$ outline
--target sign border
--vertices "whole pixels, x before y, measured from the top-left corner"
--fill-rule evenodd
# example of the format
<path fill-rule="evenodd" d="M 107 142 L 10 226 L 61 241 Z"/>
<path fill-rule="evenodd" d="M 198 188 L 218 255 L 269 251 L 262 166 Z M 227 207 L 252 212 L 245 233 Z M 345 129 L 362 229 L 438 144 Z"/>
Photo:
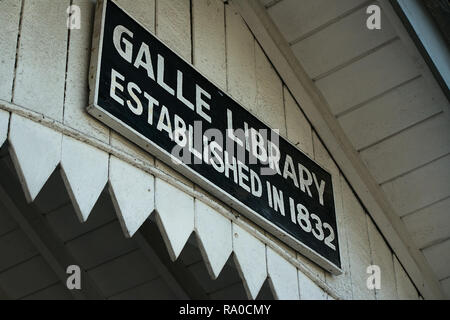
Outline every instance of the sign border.
<path fill-rule="evenodd" d="M 104 26 L 107 3 L 110 1 L 116 5 L 138 24 L 158 40 L 163 43 L 153 32 L 139 22 L 128 12 L 113 0 L 98 0 L 95 15 L 94 26 L 89 74 L 89 105 L 87 108 L 87 112 L 98 120 L 119 133 L 143 149 L 161 160 L 172 168 L 203 188 L 222 201 L 273 235 L 278 239 L 305 256 L 325 269 L 335 275 L 339 275 L 343 273 L 341 268 L 282 229 L 263 217 L 230 194 L 227 193 L 203 177 L 188 166 L 175 164 L 172 160 L 172 155 L 119 119 L 113 116 L 98 105 L 98 98 L 100 74 L 100 68 L 104 34 Z M 176 55 L 218 88 L 231 99 L 240 106 L 246 109 L 249 113 L 260 121 L 269 128 L 272 128 L 265 122 L 244 107 L 213 81 L 207 77 L 193 65 L 181 56 L 168 47 L 170 51 Z M 332 182 L 333 178 L 330 172 L 293 144 L 287 139 L 280 136 L 285 141 L 306 156 L 330 175 Z M 342 265 L 342 259 L 341 246 L 339 246 L 339 257 Z M 336 220 L 336 229 L 337 237 L 339 237 L 339 228 Z M 333 201 L 335 201 L 333 193 Z"/>

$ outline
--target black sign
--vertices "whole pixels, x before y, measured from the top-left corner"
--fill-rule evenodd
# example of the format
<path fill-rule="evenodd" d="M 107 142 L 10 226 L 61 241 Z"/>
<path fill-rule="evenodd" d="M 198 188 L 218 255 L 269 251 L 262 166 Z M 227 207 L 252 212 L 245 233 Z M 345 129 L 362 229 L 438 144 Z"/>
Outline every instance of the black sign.
<path fill-rule="evenodd" d="M 303 153 L 231 98 L 165 45 L 112 1 L 105 0 L 97 11 L 97 18 L 101 22 L 94 33 L 100 32 L 99 41 L 94 44 L 94 48 L 98 46 L 98 52 L 94 52 L 91 69 L 95 80 L 95 86 L 88 111 L 97 118 L 149 152 L 161 158 L 173 167 L 283 241 L 333 273 L 340 274 L 340 256 L 331 175 Z"/>

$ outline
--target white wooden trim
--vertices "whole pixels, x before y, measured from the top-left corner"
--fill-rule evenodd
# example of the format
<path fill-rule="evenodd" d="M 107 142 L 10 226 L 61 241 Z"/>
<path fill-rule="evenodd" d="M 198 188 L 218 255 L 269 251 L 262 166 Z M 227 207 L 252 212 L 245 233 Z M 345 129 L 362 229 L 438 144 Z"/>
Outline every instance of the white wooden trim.
<path fill-rule="evenodd" d="M 293 95 L 322 139 L 361 200 L 378 226 L 419 290 L 425 298 L 443 298 L 443 293 L 431 269 L 420 251 L 409 244 L 413 243 L 403 223 L 393 210 L 381 189 L 375 181 L 332 114 L 326 101 L 293 54 L 290 48 L 258 0 L 250 0 L 246 1 L 232 1 L 249 27 Z"/>
<path fill-rule="evenodd" d="M 81 222 L 85 222 L 88 218 L 91 211 L 105 186 L 108 179 L 108 154 L 95 148 L 70 137 L 63 136 L 62 143 L 60 170 L 63 180 L 77 215 Z"/>
<path fill-rule="evenodd" d="M 266 248 L 264 244 L 245 230 L 234 224 L 232 225 L 233 239 L 233 257 L 239 274 L 242 280 L 246 292 L 249 299 L 256 299 L 267 277 L 267 271 Z"/>
<path fill-rule="evenodd" d="M 195 214 L 195 219 L 194 230 L 198 240 L 198 246 L 206 265 L 210 277 L 215 280 L 220 274 L 228 259 L 232 252 L 232 225 L 231 220 L 229 220 L 212 208 L 200 201 L 195 200 L 194 206 Z"/>
<path fill-rule="evenodd" d="M 61 134 L 28 119 L 17 115 L 12 115 L 10 120 L 9 143 L 10 154 L 14 165 L 18 173 L 27 201 L 32 203 L 48 179 L 54 171 L 60 162 L 61 156 L 61 148 L 62 136 Z"/>

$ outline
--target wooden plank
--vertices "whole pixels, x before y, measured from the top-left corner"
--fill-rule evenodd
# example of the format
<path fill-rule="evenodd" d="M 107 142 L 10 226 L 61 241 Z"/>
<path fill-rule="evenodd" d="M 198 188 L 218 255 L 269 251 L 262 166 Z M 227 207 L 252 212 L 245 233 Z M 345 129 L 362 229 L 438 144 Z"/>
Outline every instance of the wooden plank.
<path fill-rule="evenodd" d="M 362 158 L 377 181 L 382 184 L 384 182 L 421 166 L 447 154 L 450 153 L 450 122 L 444 114 L 440 114 L 435 117 L 429 119 L 371 147 L 360 152 Z"/>
<path fill-rule="evenodd" d="M 394 254 L 394 266 L 396 281 L 397 290 L 398 298 L 401 300 L 418 300 L 419 298 L 417 291 L 407 274 L 400 263 Z"/>
<path fill-rule="evenodd" d="M 265 245 L 260 241 L 254 237 L 248 232 L 237 225 L 233 223 L 233 249 L 234 253 L 233 257 L 247 293 L 248 299 L 256 299 L 261 288 L 267 278 L 266 255 Z"/>
<path fill-rule="evenodd" d="M 156 220 L 162 234 L 170 255 L 173 261 L 177 259 L 186 243 L 194 228 L 194 199 L 189 195 L 161 180 L 157 177 L 155 184 L 155 206 L 157 213 Z"/>
<path fill-rule="evenodd" d="M 270 285 L 275 298 L 279 300 L 299 300 L 299 286 L 297 282 L 297 269 L 272 249 L 267 246 L 267 269 Z"/>
<path fill-rule="evenodd" d="M 115 132 L 111 131 L 110 141 L 110 145 L 119 150 L 126 153 L 132 157 L 136 159 L 145 162 L 143 163 L 154 165 L 155 161 L 154 157 L 147 152 L 131 142 L 127 139 L 123 137 L 119 134 Z"/>
<path fill-rule="evenodd" d="M 195 227 L 194 229 L 197 236 L 200 250 L 206 264 L 209 275 L 215 280 L 219 275 L 232 252 L 232 228 L 231 221 L 216 211 L 199 200 L 195 200 Z"/>
<path fill-rule="evenodd" d="M 436 277 L 440 280 L 450 277 L 450 267 L 449 269 L 450 261 L 450 238 L 444 241 L 431 246 L 424 249 L 422 251 L 425 256 L 429 262 L 436 275 Z"/>
<path fill-rule="evenodd" d="M 172 0 L 174 1 L 157 0 L 156 11 L 156 34 L 167 46 L 171 48 L 189 62 L 192 60 L 191 50 L 191 28 L 190 5 L 190 0 Z"/>
<path fill-rule="evenodd" d="M 252 106 L 248 107 L 254 114 L 266 123 L 267 123 L 270 128 L 279 130 L 280 135 L 286 136 L 286 125 L 284 104 L 283 97 L 283 86 L 281 80 L 263 51 L 259 44 L 255 41 L 255 55 L 256 77 L 256 104 L 253 109 Z"/>
<path fill-rule="evenodd" d="M 12 299 L 19 299 L 34 292 L 56 283 L 59 280 L 53 271 L 41 256 L 37 256 L 23 263 L 0 274 L 0 284 Z"/>
<path fill-rule="evenodd" d="M 66 10 L 70 3 L 69 0 L 55 2 L 51 0 L 26 0 L 24 4 L 17 65 L 13 102 L 56 120 L 62 121 L 66 65 L 67 43 L 68 30 L 66 24 Z"/>
<path fill-rule="evenodd" d="M 286 125 L 287 137 L 291 142 L 305 153 L 311 157 L 313 157 L 313 142 L 312 135 L 311 126 L 306 118 L 303 113 L 301 109 L 292 96 L 286 86 L 283 87 L 284 93 L 285 114 L 286 120 Z"/>
<path fill-rule="evenodd" d="M 369 102 L 357 109 L 338 118 L 339 122 L 355 148 L 360 150 L 419 122 L 443 110 L 448 103 L 442 93 L 435 89 L 427 83 L 423 77 L 419 77 L 410 82 L 408 82 L 376 99 Z"/>
<path fill-rule="evenodd" d="M 183 175 L 165 163 L 157 159 L 155 159 L 155 167 L 165 173 L 177 180 L 177 181 L 182 183 L 186 186 L 191 189 L 194 189 L 194 184 L 188 179 Z"/>
<path fill-rule="evenodd" d="M 62 144 L 62 148 L 60 170 L 62 177 L 78 217 L 81 222 L 85 222 L 88 218 L 93 208 L 105 186 L 108 179 L 108 163 L 109 155 L 105 152 L 85 143 L 63 135 Z"/>
<path fill-rule="evenodd" d="M 303 255 L 299 253 L 296 253 L 296 258 L 303 266 L 305 268 L 312 274 L 313 274 L 316 279 L 320 279 L 321 281 L 325 281 L 326 273 L 321 267 L 314 262 L 310 260 Z"/>
<path fill-rule="evenodd" d="M 2 21 L 2 32 L 0 35 L 0 43 L 2 44 L 0 48 L 0 55 L 2 58 L 2 63 L 0 63 L 0 73 L 2 76 L 0 79 L 0 99 L 10 102 L 12 97 L 12 92 L 15 69 L 16 53 L 18 36 L 22 2 L 23 1 L 11 0 L 0 1 L 0 21 Z"/>
<path fill-rule="evenodd" d="M 382 28 L 379 30 L 371 30 L 365 27 L 369 15 L 366 12 L 367 7 L 365 6 L 332 24 L 329 25 L 308 37 L 292 45 L 291 47 L 294 53 L 304 67 L 309 76 L 314 79 L 359 57 L 379 46 L 384 44 L 388 41 L 393 39 L 396 35 L 394 30 L 382 11 L 381 14 Z"/>
<path fill-rule="evenodd" d="M 404 49 L 401 41 L 396 41 L 347 66 L 317 81 L 316 84 L 328 102 L 333 114 L 339 114 L 349 109 L 365 102 L 377 96 L 398 85 L 419 75 L 419 71 L 412 60 L 404 54 Z M 354 74 L 358 74 L 357 78 Z"/>
<path fill-rule="evenodd" d="M 5 206 L 0 202 L 0 236 L 1 236 L 17 228 L 18 228 L 18 226 L 15 222 L 10 216 Z"/>
<path fill-rule="evenodd" d="M 86 108 L 89 104 L 89 89 L 86 83 L 89 73 L 89 65 L 91 53 L 91 48 L 93 21 L 95 9 L 95 2 L 88 0 L 73 0 L 72 3 L 80 8 L 80 29 L 70 30 L 67 62 L 66 87 L 64 105 L 64 124 L 88 135 L 107 143 L 109 139 L 109 129 L 105 126 L 87 114 Z"/>
<path fill-rule="evenodd" d="M 325 273 L 325 279 L 328 285 L 335 289 L 344 299 L 351 299 L 352 297 L 351 279 L 350 272 L 350 262 L 348 249 L 347 228 L 345 220 L 348 213 L 343 209 L 343 199 L 341 181 L 342 177 L 339 169 L 322 143 L 316 133 L 313 133 L 314 159 L 321 165 L 331 173 L 332 177 L 333 190 L 334 196 L 336 217 L 338 229 L 338 238 L 340 251 L 342 275 L 336 276 L 329 273 Z"/>
<path fill-rule="evenodd" d="M 133 0 L 133 2 L 126 0 L 115 0 L 115 3 L 121 7 L 135 19 L 151 31 L 154 32 L 155 28 L 155 0 Z"/>
<path fill-rule="evenodd" d="M 300 299 L 303 300 L 326 300 L 327 298 L 327 294 L 310 279 L 299 270 L 297 270 L 298 276 L 298 282 L 300 294 Z"/>
<path fill-rule="evenodd" d="M 220 88 L 226 90 L 226 81 L 227 75 L 225 38 L 225 10 L 223 0 L 194 0 L 192 3 L 192 28 L 193 50 L 193 63 L 195 67 Z"/>
<path fill-rule="evenodd" d="M 421 249 L 444 240 L 450 237 L 450 197 L 449 197 L 430 206 L 406 216 L 402 219 L 411 235 L 416 245 Z"/>
<path fill-rule="evenodd" d="M 0 272 L 28 260 L 34 256 L 38 255 L 38 251 L 36 249 L 30 241 L 26 236 L 19 228 L 9 233 L 0 237 L 0 253 L 1 257 L 0 264 Z"/>
<path fill-rule="evenodd" d="M 97 285 L 105 297 L 109 297 L 155 279 L 159 277 L 158 273 L 149 261 L 139 249 L 130 253 L 126 254 L 93 269 L 88 272 Z"/>
<path fill-rule="evenodd" d="M 327 23 L 335 20 L 340 16 L 364 2 L 361 0 L 344 0 L 337 2 L 333 0 L 312 0 L 304 1 L 300 3 L 296 0 L 285 0 L 277 3 L 268 9 L 269 14 L 275 22 L 287 41 L 290 42 L 309 33 Z"/>
<path fill-rule="evenodd" d="M 248 109 L 254 108 L 256 101 L 256 68 L 254 38 L 250 31 L 239 14 L 232 6 L 226 6 L 226 33 L 227 55 L 227 73 L 228 93 L 232 96 L 243 106 Z"/>
<path fill-rule="evenodd" d="M 343 208 L 346 213 L 345 222 L 347 231 L 351 281 L 352 287 L 353 299 L 365 299 L 370 300 L 375 299 L 375 295 L 373 291 L 369 290 L 366 285 L 367 276 L 366 269 L 371 263 L 371 255 L 366 217 L 366 215 L 358 200 L 344 179 L 342 182 Z"/>
<path fill-rule="evenodd" d="M 155 209 L 155 184 L 153 176 L 113 156 L 110 157 L 109 180 L 109 190 L 115 209 L 123 230 L 127 237 L 132 237 L 134 234 Z"/>
<path fill-rule="evenodd" d="M 446 156 L 416 170 L 394 180 L 383 185 L 382 188 L 390 201 L 396 212 L 399 216 L 403 216 L 414 211 L 418 210 L 447 197 L 450 195 L 450 170 L 447 169 L 450 167 L 450 156 Z"/>
<path fill-rule="evenodd" d="M 395 276 L 393 260 L 393 254 L 374 224 L 372 220 L 367 215 L 367 220 L 368 226 L 372 265 L 376 265 L 380 268 L 381 284 L 380 289 L 375 290 L 376 300 L 395 300 L 398 298 L 395 283 Z M 367 277 L 371 276 L 367 273 Z"/>
<path fill-rule="evenodd" d="M 18 173 L 27 201 L 30 202 L 34 200 L 60 161 L 61 153 L 61 142 L 62 134 L 23 117 L 13 114 L 11 118 L 9 137 L 11 157 Z"/>

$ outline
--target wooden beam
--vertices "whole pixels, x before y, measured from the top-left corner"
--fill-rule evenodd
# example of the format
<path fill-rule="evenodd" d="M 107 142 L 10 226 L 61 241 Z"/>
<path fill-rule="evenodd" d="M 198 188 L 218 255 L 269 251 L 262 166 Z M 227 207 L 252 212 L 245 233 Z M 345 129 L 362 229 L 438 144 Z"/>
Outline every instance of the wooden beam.
<path fill-rule="evenodd" d="M 45 219 L 35 208 L 33 204 L 29 205 L 26 201 L 18 179 L 3 162 L 0 166 L 0 200 L 23 231 L 35 246 L 39 252 L 56 274 L 65 287 L 67 279 L 66 269 L 70 265 L 80 265 L 68 252 L 65 247 L 63 242 L 57 237 Z M 89 299 L 104 299 L 96 288 L 87 272 L 82 271 L 81 279 L 82 285 L 81 290 L 69 290 L 73 297 L 80 300 Z"/>

